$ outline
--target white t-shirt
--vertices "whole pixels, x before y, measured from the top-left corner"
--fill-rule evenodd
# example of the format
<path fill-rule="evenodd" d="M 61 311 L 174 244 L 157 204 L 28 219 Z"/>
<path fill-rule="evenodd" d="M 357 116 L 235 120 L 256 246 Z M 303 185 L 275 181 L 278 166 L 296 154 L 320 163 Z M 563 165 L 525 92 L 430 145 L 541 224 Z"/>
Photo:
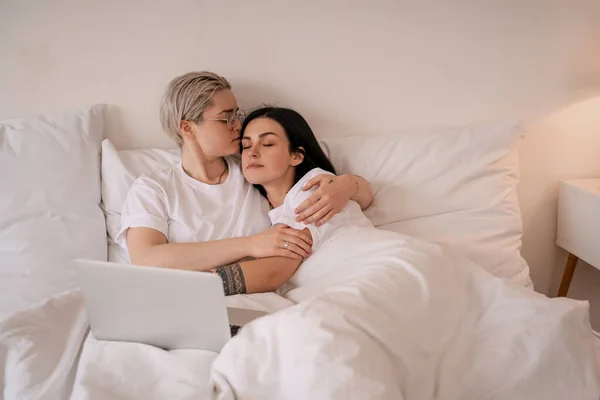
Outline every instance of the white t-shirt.
<path fill-rule="evenodd" d="M 270 211 L 269 216 L 272 224 L 284 224 L 296 229 L 302 230 L 308 228 L 311 233 L 313 241 L 312 249 L 313 253 L 317 250 L 325 243 L 330 241 L 347 230 L 357 227 L 374 227 L 370 221 L 363 213 L 358 203 L 354 201 L 349 201 L 343 209 L 326 223 L 318 227 L 313 223 L 309 225 L 296 221 L 296 216 L 295 209 L 315 191 L 318 187 L 314 187 L 307 191 L 301 190 L 307 182 L 314 177 L 321 174 L 334 175 L 329 172 L 319 168 L 314 168 L 303 176 L 288 192 L 282 205 Z"/>
<path fill-rule="evenodd" d="M 129 228 L 138 227 L 152 228 L 160 232 L 172 243 L 199 242 L 254 235 L 270 226 L 268 215 L 269 203 L 242 175 L 239 160 L 232 157 L 225 157 L 229 167 L 228 178 L 220 185 L 210 185 L 197 181 L 185 173 L 180 163 L 166 170 L 158 172 L 152 176 L 142 175 L 134 183 L 128 193 L 121 215 L 121 229 L 115 241 L 126 250 L 126 233 Z"/>

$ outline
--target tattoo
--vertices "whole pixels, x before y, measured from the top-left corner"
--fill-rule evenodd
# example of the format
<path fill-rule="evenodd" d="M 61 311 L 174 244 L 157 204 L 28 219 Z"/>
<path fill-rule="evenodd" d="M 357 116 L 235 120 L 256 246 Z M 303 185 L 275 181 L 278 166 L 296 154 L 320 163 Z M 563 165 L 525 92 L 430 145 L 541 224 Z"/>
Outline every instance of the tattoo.
<path fill-rule="evenodd" d="M 246 294 L 246 285 L 245 280 L 242 269 L 238 261 L 236 263 L 220 267 L 215 270 L 215 273 L 219 275 L 223 281 L 224 291 L 226 296 L 238 294 Z"/>

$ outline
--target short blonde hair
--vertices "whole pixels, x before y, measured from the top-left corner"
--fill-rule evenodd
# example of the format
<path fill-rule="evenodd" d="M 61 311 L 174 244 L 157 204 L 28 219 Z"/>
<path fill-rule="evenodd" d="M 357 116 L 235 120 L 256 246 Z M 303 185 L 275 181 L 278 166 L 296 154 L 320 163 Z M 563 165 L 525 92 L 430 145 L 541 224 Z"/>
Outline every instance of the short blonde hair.
<path fill-rule="evenodd" d="M 211 72 L 203 71 L 199 72 L 190 72 L 174 78 L 169 84 L 163 96 L 160 107 L 160 116 L 161 124 L 165 132 L 180 146 L 184 143 L 180 130 L 180 122 L 183 120 L 198 122 L 202 121 L 203 112 L 211 105 L 211 98 L 215 92 L 225 89 L 231 89 L 230 83 L 223 77 Z"/>

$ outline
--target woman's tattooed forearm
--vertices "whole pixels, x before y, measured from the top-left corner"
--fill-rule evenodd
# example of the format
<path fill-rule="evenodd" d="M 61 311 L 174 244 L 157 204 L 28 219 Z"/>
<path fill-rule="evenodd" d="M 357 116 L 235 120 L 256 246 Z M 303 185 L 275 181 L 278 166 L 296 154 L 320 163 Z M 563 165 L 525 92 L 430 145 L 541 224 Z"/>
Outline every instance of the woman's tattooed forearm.
<path fill-rule="evenodd" d="M 221 277 L 223 283 L 225 295 L 246 294 L 246 285 L 245 280 L 242 269 L 238 261 L 232 264 L 216 268 L 215 273 Z"/>

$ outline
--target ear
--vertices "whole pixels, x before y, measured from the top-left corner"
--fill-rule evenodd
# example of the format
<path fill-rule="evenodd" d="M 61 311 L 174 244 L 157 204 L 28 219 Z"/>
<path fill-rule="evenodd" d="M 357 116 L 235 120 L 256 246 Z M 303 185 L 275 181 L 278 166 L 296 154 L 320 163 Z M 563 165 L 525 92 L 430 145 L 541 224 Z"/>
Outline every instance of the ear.
<path fill-rule="evenodd" d="M 195 134 L 192 126 L 192 122 L 187 120 L 183 120 L 179 122 L 179 127 L 181 135 L 189 139 L 191 139 L 195 138 Z"/>
<path fill-rule="evenodd" d="M 299 147 L 299 148 L 293 151 L 292 152 L 292 160 L 291 165 L 295 167 L 299 165 L 303 162 L 304 158 L 304 149 L 303 147 Z"/>

